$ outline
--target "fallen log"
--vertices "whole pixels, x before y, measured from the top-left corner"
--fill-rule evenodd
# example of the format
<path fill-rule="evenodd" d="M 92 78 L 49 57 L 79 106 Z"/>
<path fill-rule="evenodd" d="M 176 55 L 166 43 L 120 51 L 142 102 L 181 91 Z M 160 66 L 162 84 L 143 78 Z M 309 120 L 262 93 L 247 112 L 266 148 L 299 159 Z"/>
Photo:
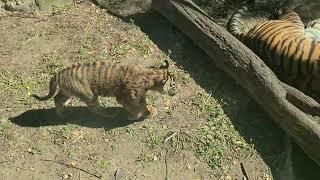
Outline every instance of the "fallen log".
<path fill-rule="evenodd" d="M 230 76 L 247 91 L 250 96 L 261 106 L 282 129 L 292 137 L 295 142 L 302 148 L 305 153 L 320 166 L 320 124 L 318 124 L 315 116 L 319 116 L 320 110 L 320 105 L 314 100 L 300 91 L 281 82 L 271 70 L 265 64 L 260 58 L 223 28 L 218 25 L 195 4 L 190 0 L 153 0 L 151 7 L 165 17 L 192 40 L 197 45 L 207 53 L 215 64 Z"/>

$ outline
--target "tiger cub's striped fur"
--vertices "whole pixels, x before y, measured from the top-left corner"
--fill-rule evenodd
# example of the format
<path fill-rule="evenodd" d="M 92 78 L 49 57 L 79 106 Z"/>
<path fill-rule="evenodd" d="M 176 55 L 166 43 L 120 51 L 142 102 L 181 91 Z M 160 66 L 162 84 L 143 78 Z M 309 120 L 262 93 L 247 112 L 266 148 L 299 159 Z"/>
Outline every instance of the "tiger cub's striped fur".
<path fill-rule="evenodd" d="M 268 66 L 273 69 L 280 79 L 285 82 L 294 86 L 303 91 L 310 90 L 320 92 L 320 88 L 319 84 L 320 78 L 320 42 L 317 38 L 318 27 L 319 27 L 318 21 L 315 21 L 309 25 L 306 29 L 298 14 L 292 10 L 288 10 L 281 14 L 279 14 L 277 20 L 270 20 L 257 24 L 246 33 L 241 33 L 239 26 L 241 23 L 241 17 L 248 9 L 247 4 L 244 4 L 233 16 L 230 20 L 227 27 L 228 31 L 235 36 L 257 54 L 261 58 L 265 61 Z"/>
<path fill-rule="evenodd" d="M 146 113 L 151 115 L 150 110 L 148 110 L 146 103 L 146 92 L 149 90 L 153 90 L 161 92 L 170 91 L 174 90 L 174 84 L 175 80 L 173 75 L 168 71 L 169 63 L 166 59 L 165 64 L 157 68 L 147 68 L 131 65 L 122 65 L 117 63 L 105 62 L 97 62 L 73 65 L 58 72 L 51 78 L 49 85 L 49 91 L 48 95 L 44 97 L 40 97 L 36 95 L 31 95 L 40 101 L 44 101 L 54 97 L 57 115 L 62 115 L 64 107 L 71 96 L 76 96 L 82 101 L 86 103 L 90 110 L 104 116 L 103 109 L 98 102 L 98 96 L 109 97 L 116 97 L 117 102 L 122 105 L 129 114 L 128 119 L 131 120 L 136 120 L 142 117 Z M 59 89 L 57 93 L 55 92 Z"/>

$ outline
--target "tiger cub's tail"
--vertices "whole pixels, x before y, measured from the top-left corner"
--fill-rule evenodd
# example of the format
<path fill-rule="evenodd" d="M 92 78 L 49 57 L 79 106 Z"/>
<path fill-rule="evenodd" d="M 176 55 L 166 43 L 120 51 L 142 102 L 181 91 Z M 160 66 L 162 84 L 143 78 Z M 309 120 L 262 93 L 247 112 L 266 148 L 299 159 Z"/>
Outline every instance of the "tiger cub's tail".
<path fill-rule="evenodd" d="M 31 96 L 35 98 L 39 101 L 44 101 L 48 100 L 54 96 L 57 88 L 57 75 L 54 75 L 51 79 L 49 85 L 49 92 L 47 96 L 41 97 L 37 95 L 33 94 Z"/>

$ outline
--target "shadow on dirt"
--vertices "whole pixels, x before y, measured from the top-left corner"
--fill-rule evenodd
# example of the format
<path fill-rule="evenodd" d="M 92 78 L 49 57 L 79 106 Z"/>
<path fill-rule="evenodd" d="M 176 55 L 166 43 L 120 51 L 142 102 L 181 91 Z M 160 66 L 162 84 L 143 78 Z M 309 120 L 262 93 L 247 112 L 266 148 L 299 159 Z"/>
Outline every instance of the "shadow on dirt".
<path fill-rule="evenodd" d="M 86 107 L 67 107 L 63 117 L 57 116 L 54 108 L 48 109 L 44 109 L 30 110 L 10 119 L 10 121 L 20 126 L 27 127 L 33 127 L 48 126 L 68 124 L 77 124 L 81 126 L 84 126 L 92 128 L 100 128 L 102 127 L 108 130 L 119 127 L 123 127 L 137 121 L 127 121 L 127 113 L 120 107 L 110 107 L 106 108 L 106 113 L 114 116 L 115 117 L 105 118 L 97 116 L 88 111 Z"/>
<path fill-rule="evenodd" d="M 284 133 L 268 116 L 257 104 L 248 98 L 248 96 L 236 82 L 215 66 L 207 55 L 168 21 L 157 13 L 153 11 L 148 11 L 142 14 L 138 14 L 122 17 L 112 12 L 107 12 L 129 23 L 134 22 L 162 51 L 166 52 L 171 51 L 170 58 L 179 66 L 188 72 L 195 81 L 198 84 L 217 99 L 221 99 L 226 104 L 223 108 L 233 122 L 236 129 L 245 139 L 249 144 L 254 144 L 255 148 L 270 168 L 275 179 L 281 179 L 283 171 L 287 171 L 284 166 L 286 157 L 285 152 L 285 138 Z M 311 160 L 307 157 L 297 145 L 295 145 L 291 156 L 293 160 L 293 164 L 295 179 L 317 179 L 320 175 L 320 168 Z"/>

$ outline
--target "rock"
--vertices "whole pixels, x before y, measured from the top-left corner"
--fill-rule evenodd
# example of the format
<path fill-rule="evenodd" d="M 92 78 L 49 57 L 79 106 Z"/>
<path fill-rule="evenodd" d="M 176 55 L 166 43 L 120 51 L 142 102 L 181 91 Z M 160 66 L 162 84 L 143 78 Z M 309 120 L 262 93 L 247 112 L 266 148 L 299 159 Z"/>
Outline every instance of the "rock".
<path fill-rule="evenodd" d="M 34 12 L 35 8 L 35 5 L 33 4 L 28 4 L 24 3 L 26 4 L 21 4 L 19 7 L 18 5 L 16 9 L 19 11 L 26 12 L 27 13 Z"/>
<path fill-rule="evenodd" d="M 127 0 L 117 1 L 101 0 L 95 0 L 96 3 L 105 8 L 119 15 L 123 16 L 127 16 L 145 12 L 149 10 L 151 7 L 151 0 Z"/>
<path fill-rule="evenodd" d="M 16 2 L 16 3 L 18 6 L 23 4 L 24 3 L 20 0 L 19 0 L 17 1 Z"/>
<path fill-rule="evenodd" d="M 16 4 L 17 4 L 17 10 L 20 11 L 30 13 L 28 12 L 33 12 L 37 9 L 34 0 L 22 0 L 19 2 L 18 0 Z"/>
<path fill-rule="evenodd" d="M 10 11 L 14 11 L 16 7 L 16 4 L 15 3 L 11 1 L 7 1 L 4 6 L 4 9 Z"/>
<path fill-rule="evenodd" d="M 36 9 L 34 0 L 22 0 L 12 1 L 6 0 L 3 6 L 4 9 L 10 11 L 17 11 L 28 12 L 26 13 L 32 12 Z M 1 5 L 0 3 L 0 7 L 1 9 Z"/>
<path fill-rule="evenodd" d="M 55 7 L 61 8 L 68 5 L 72 5 L 73 4 L 73 0 L 36 0 L 36 4 L 38 5 L 40 11 L 44 11 L 48 12 L 53 11 L 51 10 Z"/>
<path fill-rule="evenodd" d="M 0 9 L 4 8 L 5 3 L 1 1 L 0 2 Z"/>

